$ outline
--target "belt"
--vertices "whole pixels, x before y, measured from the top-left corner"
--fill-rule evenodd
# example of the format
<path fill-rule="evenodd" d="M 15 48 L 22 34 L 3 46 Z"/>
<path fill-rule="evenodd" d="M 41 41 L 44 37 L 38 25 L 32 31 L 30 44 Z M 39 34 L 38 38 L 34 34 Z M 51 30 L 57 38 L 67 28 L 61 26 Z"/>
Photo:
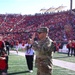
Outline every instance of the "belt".
<path fill-rule="evenodd" d="M 39 58 L 50 58 L 50 56 L 41 55 L 39 55 L 35 57 Z"/>

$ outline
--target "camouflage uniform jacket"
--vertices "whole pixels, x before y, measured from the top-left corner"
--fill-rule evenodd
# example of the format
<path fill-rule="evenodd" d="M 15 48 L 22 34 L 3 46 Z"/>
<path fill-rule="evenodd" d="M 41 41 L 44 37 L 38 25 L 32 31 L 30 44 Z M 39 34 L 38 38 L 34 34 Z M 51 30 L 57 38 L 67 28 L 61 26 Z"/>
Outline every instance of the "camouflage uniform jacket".
<path fill-rule="evenodd" d="M 36 52 L 37 62 L 35 62 L 39 64 L 37 64 L 37 68 L 39 65 L 43 65 L 39 67 L 41 70 L 45 72 L 46 71 L 47 72 L 52 69 L 52 52 L 54 48 L 52 41 L 53 42 L 49 37 L 45 37 L 47 38 L 41 41 L 36 42 L 38 43 L 34 42 L 33 45 L 34 49 Z M 43 67 L 42 69 L 40 68 Z M 44 71 L 44 69 L 45 69 L 45 70 Z"/>
<path fill-rule="evenodd" d="M 49 37 L 45 37 L 47 38 L 41 41 L 35 42 L 34 41 L 33 46 L 38 56 L 39 54 L 40 56 L 43 55 L 47 56 L 52 57 L 52 52 L 54 48 L 53 43 L 53 42 Z"/>

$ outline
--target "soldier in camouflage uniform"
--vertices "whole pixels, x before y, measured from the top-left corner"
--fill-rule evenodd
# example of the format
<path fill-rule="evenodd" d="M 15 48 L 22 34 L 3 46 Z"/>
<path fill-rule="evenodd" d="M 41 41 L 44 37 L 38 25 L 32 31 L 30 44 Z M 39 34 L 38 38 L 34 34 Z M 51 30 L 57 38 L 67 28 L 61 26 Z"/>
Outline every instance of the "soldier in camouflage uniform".
<path fill-rule="evenodd" d="M 36 57 L 37 71 L 37 75 L 52 75 L 52 52 L 54 48 L 53 43 L 53 42 L 48 36 L 49 29 L 46 27 L 42 27 L 37 30 L 38 34 L 39 40 L 38 42 L 33 42 L 33 47 L 36 52 Z M 35 35 L 34 33 L 33 38 Z"/>

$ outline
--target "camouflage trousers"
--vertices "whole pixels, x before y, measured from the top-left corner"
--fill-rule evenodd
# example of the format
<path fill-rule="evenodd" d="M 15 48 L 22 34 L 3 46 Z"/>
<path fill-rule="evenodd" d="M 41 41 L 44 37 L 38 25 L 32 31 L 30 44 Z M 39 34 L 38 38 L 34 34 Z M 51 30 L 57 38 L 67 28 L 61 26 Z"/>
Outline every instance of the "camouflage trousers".
<path fill-rule="evenodd" d="M 52 75 L 52 73 L 50 71 L 49 73 L 41 72 L 39 69 L 37 72 L 37 75 Z"/>
<path fill-rule="evenodd" d="M 41 59 L 43 58 L 38 58 L 36 59 L 37 69 L 37 75 L 52 75 L 52 63 L 51 65 L 49 59 L 43 59 L 45 58 Z"/>

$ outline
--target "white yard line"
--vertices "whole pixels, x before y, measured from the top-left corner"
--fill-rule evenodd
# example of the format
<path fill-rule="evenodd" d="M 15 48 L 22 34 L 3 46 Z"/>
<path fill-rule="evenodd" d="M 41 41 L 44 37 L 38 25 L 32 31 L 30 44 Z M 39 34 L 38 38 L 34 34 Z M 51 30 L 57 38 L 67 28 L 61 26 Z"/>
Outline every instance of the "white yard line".
<path fill-rule="evenodd" d="M 68 62 L 60 60 L 54 59 L 53 60 L 53 65 L 61 67 L 75 71 L 75 63 Z"/>

